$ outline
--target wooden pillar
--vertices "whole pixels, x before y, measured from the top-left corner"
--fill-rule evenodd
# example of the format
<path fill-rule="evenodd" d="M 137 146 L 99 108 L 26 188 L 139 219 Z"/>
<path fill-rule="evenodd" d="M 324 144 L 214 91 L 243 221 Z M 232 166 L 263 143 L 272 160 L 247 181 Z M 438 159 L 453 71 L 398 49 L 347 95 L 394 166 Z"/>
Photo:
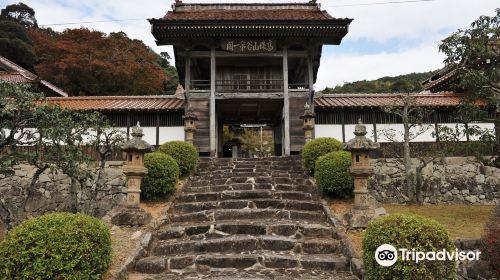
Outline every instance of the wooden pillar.
<path fill-rule="evenodd" d="M 160 145 L 159 141 L 160 127 L 160 113 L 158 112 L 156 112 L 156 146 L 159 146 Z"/>
<path fill-rule="evenodd" d="M 131 120 L 130 111 L 127 111 L 127 136 L 126 138 L 127 140 L 130 139 L 130 134 Z"/>
<path fill-rule="evenodd" d="M 308 59 L 308 76 L 309 92 L 310 94 L 309 99 L 309 103 L 312 109 L 312 112 L 315 112 L 314 95 L 314 80 L 313 65 L 313 61 L 312 52 L 310 49 L 308 55 L 307 61 Z M 311 136 L 313 140 L 315 137 L 315 129 L 313 129 L 311 133 L 313 134 Z"/>
<path fill-rule="evenodd" d="M 345 114 L 344 109 L 341 109 L 341 115 L 342 131 L 342 140 L 344 144 L 346 142 L 345 131 Z"/>
<path fill-rule="evenodd" d="M 215 108 L 216 104 L 215 105 L 216 73 L 216 64 L 215 51 L 215 47 L 211 47 L 211 53 L 210 74 L 211 79 L 210 86 L 211 84 L 210 93 L 210 155 L 216 158 L 217 154 L 217 150 L 216 143 L 217 143 L 216 136 L 217 135 L 216 130 L 216 112 Z"/>
<path fill-rule="evenodd" d="M 372 113 L 373 128 L 374 140 L 376 142 L 378 142 L 377 131 L 377 119 L 376 117 L 377 115 L 375 110 L 377 109 L 373 108 Z"/>
<path fill-rule="evenodd" d="M 312 57 L 310 52 L 309 51 L 308 60 L 308 80 L 310 96 L 309 98 L 309 102 L 314 112 L 314 83 L 313 66 Z"/>
<path fill-rule="evenodd" d="M 190 106 L 191 97 L 190 94 L 191 74 L 191 59 L 189 50 L 186 51 L 185 64 L 185 93 L 187 105 L 185 108 L 186 111 Z M 192 132 L 185 131 L 185 138 L 186 140 L 190 140 L 192 135 L 187 134 Z"/>
<path fill-rule="evenodd" d="M 185 90 L 186 96 L 189 103 L 190 97 L 190 91 L 191 73 L 191 69 L 190 64 L 191 66 L 191 60 L 189 51 L 186 52 L 185 65 Z"/>
<path fill-rule="evenodd" d="M 288 51 L 286 45 L 283 49 L 283 78 L 284 100 L 284 106 L 283 110 L 284 124 L 284 133 L 283 137 L 284 141 L 284 155 L 289 157 L 290 153 L 290 121 L 289 110 L 290 104 L 289 100 L 288 77 Z"/>

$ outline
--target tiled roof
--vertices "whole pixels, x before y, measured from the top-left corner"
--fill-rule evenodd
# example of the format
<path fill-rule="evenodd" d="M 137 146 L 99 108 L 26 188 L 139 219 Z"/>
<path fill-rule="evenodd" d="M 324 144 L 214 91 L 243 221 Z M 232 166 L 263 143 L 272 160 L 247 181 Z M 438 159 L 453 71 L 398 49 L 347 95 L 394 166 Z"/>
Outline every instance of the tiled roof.
<path fill-rule="evenodd" d="M 19 83 L 30 83 L 33 81 L 28 79 L 22 75 L 18 73 L 15 73 L 0 71 L 0 80 L 8 82 Z"/>
<path fill-rule="evenodd" d="M 152 25 L 152 32 L 159 45 L 174 45 L 184 38 L 192 39 L 197 38 L 239 38 L 243 37 L 268 38 L 315 38 L 315 40 L 324 44 L 339 44 L 348 31 L 348 27 L 352 20 L 347 18 L 334 18 L 326 11 L 322 10 L 318 4 L 312 2 L 308 3 L 282 3 L 278 4 L 260 3 L 239 3 L 193 4 L 183 3 L 179 1 L 173 5 L 173 10 L 168 12 L 163 18 L 148 20 Z"/>
<path fill-rule="evenodd" d="M 68 95 L 66 92 L 54 85 L 49 82 L 44 80 L 40 80 L 38 76 L 34 74 L 4 57 L 0 55 L 0 80 L 17 83 L 40 83 L 43 87 L 48 89 L 52 93 L 54 93 L 54 95 L 67 97 Z"/>
<path fill-rule="evenodd" d="M 100 96 L 92 97 L 67 97 L 63 98 L 59 97 L 50 98 L 46 99 L 49 104 L 56 104 L 62 107 L 71 109 L 82 110 L 113 111 L 160 111 L 158 110 L 166 111 L 179 110 L 183 108 L 184 100 L 174 96 Z"/>
<path fill-rule="evenodd" d="M 326 11 L 322 11 L 317 4 L 311 3 L 213 3 L 209 4 L 191 3 L 187 3 L 177 2 L 174 6 L 173 11 L 169 11 L 163 19 L 169 21 L 191 21 L 204 20 L 208 21 L 213 20 L 221 21 L 262 20 L 328 20 L 333 19 Z"/>
<path fill-rule="evenodd" d="M 328 20 L 333 18 L 326 13 L 319 10 L 241 10 L 199 10 L 180 12 L 173 12 L 169 11 L 163 20 L 175 21 L 182 20 L 215 20 L 219 21 L 230 20 L 232 21 L 237 20 Z"/>
<path fill-rule="evenodd" d="M 457 70 L 453 68 L 446 67 L 442 69 L 437 73 L 422 83 L 425 90 L 428 90 L 433 92 L 441 90 L 445 90 L 447 86 L 456 76 Z"/>
<path fill-rule="evenodd" d="M 398 99 L 398 94 L 382 93 L 378 93 L 376 94 L 332 94 L 324 95 L 315 99 L 315 104 L 317 108 L 326 108 L 361 107 L 382 107 L 386 106 L 397 105 Z M 422 106 L 437 107 L 441 107 L 456 106 L 460 104 L 464 96 L 462 95 L 451 92 L 446 92 L 434 93 L 424 92 L 422 93 L 411 94 L 416 97 L 417 104 Z"/>

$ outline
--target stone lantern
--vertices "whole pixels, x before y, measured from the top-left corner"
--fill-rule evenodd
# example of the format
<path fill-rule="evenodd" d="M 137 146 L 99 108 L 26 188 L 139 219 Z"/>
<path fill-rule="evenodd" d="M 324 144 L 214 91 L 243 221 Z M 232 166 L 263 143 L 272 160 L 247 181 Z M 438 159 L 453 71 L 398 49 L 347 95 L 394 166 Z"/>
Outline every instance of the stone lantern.
<path fill-rule="evenodd" d="M 303 128 L 305 135 L 305 141 L 306 143 L 310 141 L 313 137 L 313 132 L 315 124 L 315 114 L 312 109 L 308 102 L 304 105 L 304 113 L 299 117 L 304 120 L 303 121 Z"/>
<path fill-rule="evenodd" d="M 139 123 L 138 122 L 136 127 L 132 127 L 132 138 L 121 146 L 121 149 L 127 154 L 126 162 L 123 168 L 123 172 L 127 178 L 127 198 L 125 204 L 113 211 L 111 220 L 113 224 L 118 225 L 140 226 L 148 223 L 152 216 L 139 207 L 141 190 L 140 190 L 142 178 L 148 174 L 148 170 L 144 165 L 144 154 L 153 151 L 153 147 L 148 143 L 142 139 L 144 135 Z"/>
<path fill-rule="evenodd" d="M 139 205 L 140 201 L 140 189 L 142 178 L 148 174 L 148 170 L 144 166 L 144 154 L 153 151 L 153 147 L 148 143 L 142 139 L 144 135 L 139 123 L 137 123 L 137 126 L 132 128 L 132 138 L 121 146 L 121 148 L 127 155 L 126 164 L 123 169 L 124 174 L 127 176 L 127 204 L 131 206 Z"/>
<path fill-rule="evenodd" d="M 189 105 L 184 116 L 186 137 L 185 141 L 190 143 L 193 144 L 194 138 L 194 134 L 196 130 L 196 127 L 195 122 L 197 119 L 197 117 Z"/>
<path fill-rule="evenodd" d="M 368 194 L 368 178 L 374 173 L 374 169 L 370 165 L 370 152 L 379 148 L 380 144 L 372 141 L 366 137 L 367 132 L 366 127 L 361 121 L 361 118 L 355 128 L 355 138 L 354 138 L 343 144 L 343 149 L 351 152 L 352 158 L 352 163 L 349 170 L 354 179 L 354 205 L 350 212 L 346 214 L 346 218 L 350 226 L 356 228 L 365 228 L 370 220 L 386 213 L 382 207 L 375 206 L 376 203 L 372 197 Z"/>

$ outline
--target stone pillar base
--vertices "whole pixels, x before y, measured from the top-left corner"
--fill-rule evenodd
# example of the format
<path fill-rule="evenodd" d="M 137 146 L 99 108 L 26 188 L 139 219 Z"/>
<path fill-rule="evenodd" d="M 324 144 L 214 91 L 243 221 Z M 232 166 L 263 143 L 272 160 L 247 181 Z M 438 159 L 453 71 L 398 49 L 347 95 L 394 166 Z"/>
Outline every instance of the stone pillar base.
<path fill-rule="evenodd" d="M 142 226 L 148 224 L 151 220 L 151 214 L 148 213 L 143 209 L 136 205 L 132 206 L 128 205 L 122 205 L 114 208 L 111 212 L 111 224 L 119 226 Z"/>
<path fill-rule="evenodd" d="M 366 228 L 371 220 L 375 219 L 382 216 L 386 216 L 386 212 L 383 207 L 379 207 L 380 208 L 357 209 L 354 208 L 344 215 L 344 218 L 350 228 Z"/>

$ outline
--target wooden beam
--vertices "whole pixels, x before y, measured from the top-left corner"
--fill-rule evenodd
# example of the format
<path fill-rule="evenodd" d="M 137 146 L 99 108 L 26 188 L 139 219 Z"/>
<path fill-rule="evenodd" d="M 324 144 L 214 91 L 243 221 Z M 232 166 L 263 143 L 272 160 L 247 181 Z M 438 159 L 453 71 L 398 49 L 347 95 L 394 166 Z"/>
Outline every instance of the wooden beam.
<path fill-rule="evenodd" d="M 210 68 L 210 75 L 211 79 L 210 86 L 210 139 L 210 154 L 215 157 L 217 156 L 216 137 L 216 114 L 215 105 L 216 75 L 216 54 L 215 47 L 212 47 L 211 51 Z"/>
<path fill-rule="evenodd" d="M 284 123 L 284 133 L 283 137 L 284 141 L 284 155 L 289 157 L 290 153 L 290 107 L 288 83 L 288 52 L 287 47 L 283 47 L 283 71 L 284 105 L 283 111 Z"/>
<path fill-rule="evenodd" d="M 216 51 L 216 57 L 282 57 L 284 52 L 278 51 L 270 53 L 234 53 L 222 51 Z M 211 51 L 192 51 L 190 52 L 178 52 L 178 57 L 183 57 L 188 55 L 192 58 L 211 58 Z M 304 51 L 288 51 L 288 57 L 293 58 L 298 58 L 302 57 L 305 58 L 309 55 Z"/>

